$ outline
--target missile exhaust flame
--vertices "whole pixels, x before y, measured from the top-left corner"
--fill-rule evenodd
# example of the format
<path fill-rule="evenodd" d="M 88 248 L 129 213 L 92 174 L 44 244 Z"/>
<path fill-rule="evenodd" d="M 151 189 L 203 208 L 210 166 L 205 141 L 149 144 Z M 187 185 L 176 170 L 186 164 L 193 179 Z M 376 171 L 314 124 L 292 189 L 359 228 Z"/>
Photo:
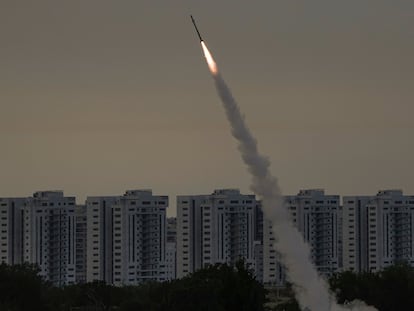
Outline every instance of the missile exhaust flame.
<path fill-rule="evenodd" d="M 238 146 L 241 156 L 251 175 L 252 179 L 251 189 L 263 200 L 263 211 L 266 218 L 272 221 L 272 229 L 276 238 L 274 245 L 281 257 L 281 261 L 286 267 L 288 280 L 292 282 L 296 297 L 302 310 L 321 311 L 343 311 L 347 310 L 362 311 L 376 311 L 373 307 L 367 306 L 362 302 L 356 301 L 345 307 L 337 304 L 334 295 L 330 293 L 326 281 L 320 277 L 310 261 L 310 248 L 291 221 L 288 211 L 283 204 L 283 198 L 276 178 L 272 176 L 269 168 L 270 164 L 269 160 L 259 153 L 256 140 L 251 133 L 229 88 L 219 73 L 217 65 L 203 40 L 200 40 L 207 63 L 215 83 L 218 94 L 223 104 L 233 137 L 238 141 Z"/>
<path fill-rule="evenodd" d="M 203 51 L 205 57 L 209 68 L 211 73 L 214 75 L 217 75 L 218 73 L 217 65 L 212 56 L 210 52 L 204 42 L 205 41 L 201 41 L 201 44 Z"/>

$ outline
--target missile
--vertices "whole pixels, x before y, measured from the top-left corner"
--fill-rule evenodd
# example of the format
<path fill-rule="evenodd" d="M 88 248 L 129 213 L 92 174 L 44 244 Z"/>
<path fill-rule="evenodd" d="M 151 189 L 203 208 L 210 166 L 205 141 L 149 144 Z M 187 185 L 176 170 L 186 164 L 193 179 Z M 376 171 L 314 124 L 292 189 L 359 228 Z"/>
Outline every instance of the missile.
<path fill-rule="evenodd" d="M 193 15 L 190 15 L 191 19 L 196 31 L 198 36 L 200 40 L 201 43 L 203 40 L 198 29 L 194 19 L 192 16 Z"/>

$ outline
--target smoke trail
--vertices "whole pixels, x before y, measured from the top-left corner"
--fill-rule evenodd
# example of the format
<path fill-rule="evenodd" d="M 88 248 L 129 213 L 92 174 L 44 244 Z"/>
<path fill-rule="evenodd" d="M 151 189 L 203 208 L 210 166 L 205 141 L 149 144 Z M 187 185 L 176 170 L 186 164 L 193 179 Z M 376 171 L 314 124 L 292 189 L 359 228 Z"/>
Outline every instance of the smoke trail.
<path fill-rule="evenodd" d="M 296 297 L 303 311 L 307 308 L 313 311 L 331 311 L 350 310 L 372 311 L 376 308 L 366 306 L 362 303 L 356 303 L 352 306 L 343 307 L 337 304 L 334 296 L 330 293 L 326 282 L 320 277 L 310 261 L 310 250 L 299 231 L 292 224 L 288 210 L 284 206 L 282 195 L 276 178 L 272 176 L 269 168 L 270 164 L 269 160 L 259 153 L 256 140 L 252 135 L 229 88 L 219 73 L 217 65 L 205 44 L 201 42 L 204 54 L 215 83 L 216 88 L 224 107 L 227 118 L 231 126 L 232 135 L 237 139 L 239 151 L 244 162 L 247 166 L 252 178 L 251 189 L 262 199 L 264 216 L 272 221 L 273 232 L 276 238 L 275 243 L 275 248 L 281 254 L 281 259 L 287 270 L 287 277 L 292 282 Z"/>

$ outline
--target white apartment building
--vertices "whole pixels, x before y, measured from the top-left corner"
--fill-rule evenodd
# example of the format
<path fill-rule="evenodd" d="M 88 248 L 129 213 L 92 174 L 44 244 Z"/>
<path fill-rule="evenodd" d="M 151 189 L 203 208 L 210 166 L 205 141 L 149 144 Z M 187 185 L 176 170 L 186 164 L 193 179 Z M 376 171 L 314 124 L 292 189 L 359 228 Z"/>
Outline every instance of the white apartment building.
<path fill-rule="evenodd" d="M 76 269 L 77 247 L 76 243 L 77 227 L 76 213 L 83 213 L 77 210 L 74 197 L 65 197 L 62 191 L 38 191 L 32 197 L 20 198 L 0 198 L 0 261 L 9 264 L 19 264 L 25 262 L 36 264 L 40 267 L 40 275 L 57 286 L 72 284 L 78 282 Z"/>
<path fill-rule="evenodd" d="M 341 244 L 341 221 L 340 198 L 338 195 L 325 195 L 324 190 L 318 189 L 313 189 L 309 190 L 301 190 L 296 196 L 285 196 L 285 203 L 291 214 L 294 223 L 303 236 L 306 242 L 309 243 L 311 250 L 311 258 L 317 269 L 320 274 L 328 276 L 338 271 L 342 251 Z"/>
<path fill-rule="evenodd" d="M 255 208 L 257 203 L 254 195 L 244 195 L 235 189 L 216 190 L 210 195 L 199 195 L 177 196 L 177 277 L 180 278 L 205 266 L 217 263 L 233 263 L 243 258 L 250 267 L 255 268 Z"/>
<path fill-rule="evenodd" d="M 402 261 L 407 262 L 414 267 L 414 196 L 405 196 L 401 190 L 385 190 L 380 192 L 375 196 L 347 196 L 343 197 L 343 265 L 344 270 L 350 270 L 358 272 L 371 271 L 379 271 L 386 267 Z"/>
<path fill-rule="evenodd" d="M 87 281 L 102 280 L 115 285 L 132 285 L 147 281 L 162 281 L 166 279 L 166 265 L 165 261 L 166 251 L 166 209 L 168 205 L 168 196 L 153 196 L 151 190 L 132 190 L 126 192 L 123 196 L 101 197 L 88 197 L 86 202 L 87 214 Z"/>
<path fill-rule="evenodd" d="M 23 261 L 36 264 L 40 267 L 40 274 L 47 280 L 58 286 L 72 284 L 76 283 L 76 232 L 75 197 L 65 197 L 62 191 L 41 191 L 35 193 L 32 198 L 28 198 L 23 209 L 23 255 Z"/>

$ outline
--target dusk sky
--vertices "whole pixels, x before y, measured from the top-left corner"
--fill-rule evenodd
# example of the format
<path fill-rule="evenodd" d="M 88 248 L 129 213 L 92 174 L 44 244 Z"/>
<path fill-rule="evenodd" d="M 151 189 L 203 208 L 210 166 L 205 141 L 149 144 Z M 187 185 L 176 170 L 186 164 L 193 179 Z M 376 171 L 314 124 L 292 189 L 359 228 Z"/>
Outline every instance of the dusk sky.
<path fill-rule="evenodd" d="M 414 1 L 402 0 L 336 0 L 224 1 L 114 1 L 98 0 L 76 1 L 22 1 L 0 0 L 0 197 L 29 196 L 37 190 L 61 189 L 82 203 L 87 195 L 120 195 L 127 189 L 151 188 L 157 194 L 170 195 L 170 205 L 175 207 L 175 195 L 209 193 L 218 188 L 240 188 L 242 192 L 249 193 L 250 178 L 240 158 L 204 59 L 189 15 L 193 13 L 201 33 L 238 101 L 262 153 L 268 155 L 272 163 L 272 170 L 285 194 L 294 194 L 305 188 L 324 188 L 328 194 L 375 194 L 379 189 L 402 188 L 406 194 L 414 194 L 414 31 Z"/>

